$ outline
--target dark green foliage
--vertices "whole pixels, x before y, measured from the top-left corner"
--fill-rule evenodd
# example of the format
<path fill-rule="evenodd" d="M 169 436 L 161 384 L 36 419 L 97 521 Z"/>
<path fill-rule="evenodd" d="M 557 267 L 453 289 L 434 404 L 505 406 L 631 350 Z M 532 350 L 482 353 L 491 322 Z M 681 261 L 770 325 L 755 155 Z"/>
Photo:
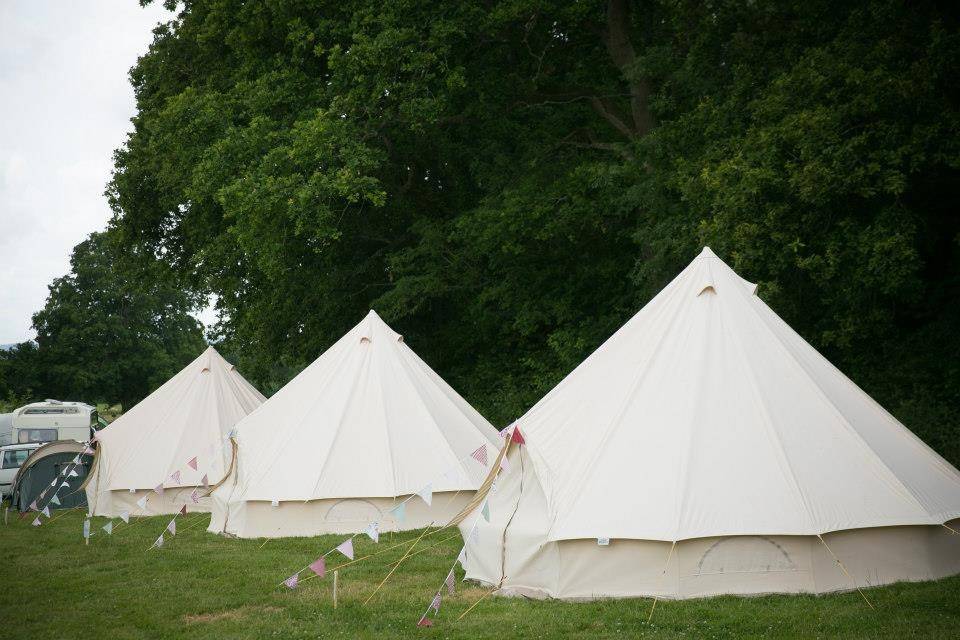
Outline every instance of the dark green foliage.
<path fill-rule="evenodd" d="M 960 162 L 957 18 L 949 3 L 863 2 L 611 1 L 578 3 L 525 0 L 490 2 L 196 0 L 184 3 L 131 73 L 139 105 L 134 134 L 118 153 L 110 197 L 116 212 L 113 229 L 128 250 L 158 258 L 190 292 L 216 294 L 222 319 L 217 335 L 245 373 L 266 391 L 274 391 L 374 306 L 447 380 L 497 424 L 518 416 L 645 303 L 707 243 L 760 288 L 760 295 L 797 330 L 904 422 L 954 462 L 960 459 L 960 218 L 955 211 Z"/>

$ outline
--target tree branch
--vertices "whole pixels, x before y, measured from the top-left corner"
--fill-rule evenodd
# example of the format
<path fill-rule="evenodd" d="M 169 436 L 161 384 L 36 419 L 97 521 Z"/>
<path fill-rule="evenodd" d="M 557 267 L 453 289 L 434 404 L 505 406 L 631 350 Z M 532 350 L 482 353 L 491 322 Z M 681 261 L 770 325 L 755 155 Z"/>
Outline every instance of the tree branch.
<path fill-rule="evenodd" d="M 605 34 L 605 43 L 609 54 L 629 86 L 631 95 L 631 108 L 634 127 L 633 136 L 643 136 L 652 129 L 655 123 L 648 106 L 650 91 L 646 81 L 636 77 L 633 67 L 636 57 L 629 35 L 630 23 L 629 0 L 608 0 L 607 27 Z"/>

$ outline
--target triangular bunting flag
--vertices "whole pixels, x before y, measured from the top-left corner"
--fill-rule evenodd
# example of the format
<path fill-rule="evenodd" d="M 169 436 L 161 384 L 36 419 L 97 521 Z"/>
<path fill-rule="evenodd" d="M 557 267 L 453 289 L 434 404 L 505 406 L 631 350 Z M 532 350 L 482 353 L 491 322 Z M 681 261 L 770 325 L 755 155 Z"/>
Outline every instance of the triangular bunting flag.
<path fill-rule="evenodd" d="M 402 523 L 405 519 L 405 513 L 406 503 L 404 502 L 398 505 L 391 510 L 395 517 L 398 522 Z"/>
<path fill-rule="evenodd" d="M 162 482 L 154 488 L 153 491 L 159 495 L 163 495 L 164 491 L 164 487 Z"/>
<path fill-rule="evenodd" d="M 49 505 L 45 506 L 41 512 L 42 514 L 48 518 L 50 517 L 50 516 Z"/>
<path fill-rule="evenodd" d="M 195 488 L 190 495 L 191 500 L 195 503 L 199 503 L 199 491 Z"/>
<path fill-rule="evenodd" d="M 434 610 L 435 613 L 439 613 L 440 606 L 442 599 L 439 590 L 434 597 L 431 603 L 430 608 Z"/>
<path fill-rule="evenodd" d="M 320 557 L 309 565 L 309 569 L 313 571 L 318 577 L 323 578 L 325 574 L 325 557 Z"/>
<path fill-rule="evenodd" d="M 417 626 L 420 627 L 433 627 L 433 621 L 425 616 L 418 621 Z"/>
<path fill-rule="evenodd" d="M 50 503 L 56 505 L 60 505 L 61 503 L 59 499 L 55 493 L 50 499 Z"/>
<path fill-rule="evenodd" d="M 162 533 L 161 533 L 157 540 L 155 541 L 154 546 L 159 548 L 163 546 L 164 541 L 164 537 Z"/>
<path fill-rule="evenodd" d="M 181 475 L 180 470 L 177 470 L 171 474 L 170 479 L 176 484 L 181 484 Z"/>
<path fill-rule="evenodd" d="M 485 444 L 470 453 L 470 457 L 474 459 L 485 467 L 488 466 L 488 462 L 486 446 Z"/>
<path fill-rule="evenodd" d="M 72 464 L 77 465 L 80 463 L 80 455 L 78 455 L 73 459 Z"/>
<path fill-rule="evenodd" d="M 514 427 L 512 434 L 512 442 L 521 445 L 525 444 L 525 441 L 521 433 L 518 425 Z"/>
<path fill-rule="evenodd" d="M 51 482 L 50 486 L 52 487 L 56 486 L 57 482 L 57 479 L 55 479 Z M 64 472 L 61 472 L 61 476 L 63 473 Z"/>
<path fill-rule="evenodd" d="M 121 511 L 119 516 L 121 520 L 125 523 L 129 524 L 129 511 L 125 510 Z"/>
<path fill-rule="evenodd" d="M 417 492 L 417 495 L 422 498 L 429 507 L 432 503 L 432 483 L 430 483 Z"/>
<path fill-rule="evenodd" d="M 198 470 L 198 460 L 196 456 L 192 458 L 187 462 L 188 466 L 194 470 Z"/>
<path fill-rule="evenodd" d="M 181 508 L 179 512 L 180 515 L 186 515 L 187 513 L 187 506 L 185 503 Z"/>
<path fill-rule="evenodd" d="M 146 495 L 136 501 L 136 503 L 140 509 L 145 509 L 147 504 L 147 497 Z"/>
<path fill-rule="evenodd" d="M 354 554 L 352 538 L 349 538 L 342 543 L 335 549 L 347 557 L 348 559 L 353 560 L 354 558 Z"/>
<path fill-rule="evenodd" d="M 299 573 L 295 573 L 286 580 L 284 581 L 284 585 L 291 589 L 295 589 L 297 587 L 299 580 Z"/>
<path fill-rule="evenodd" d="M 102 528 L 108 535 L 112 535 L 113 522 L 111 521 L 102 527 Z"/>
<path fill-rule="evenodd" d="M 448 590 L 448 595 L 452 596 L 455 592 L 455 576 L 454 571 L 452 568 L 445 579 L 445 584 Z"/>
<path fill-rule="evenodd" d="M 489 502 L 485 501 L 481 510 L 481 514 L 488 523 L 490 520 Z"/>
<path fill-rule="evenodd" d="M 168 523 L 166 530 L 172 535 L 170 536 L 175 536 L 176 534 L 176 525 L 175 518 Z"/>
<path fill-rule="evenodd" d="M 68 488 L 70 487 L 69 483 L 65 482 L 63 482 L 60 488 Z"/>
<path fill-rule="evenodd" d="M 78 472 L 74 469 L 71 469 L 69 473 L 68 472 L 68 477 L 77 477 L 79 476 Z"/>
<path fill-rule="evenodd" d="M 35 511 L 38 510 L 37 500 L 34 500 L 29 506 L 29 510 Z"/>
<path fill-rule="evenodd" d="M 87 519 L 83 521 L 83 537 L 85 538 L 89 538 L 90 536 L 90 521 L 91 520 Z"/>
<path fill-rule="evenodd" d="M 209 486 L 208 478 L 207 474 L 204 474 L 201 479 L 201 484 L 206 488 L 210 487 Z"/>
<path fill-rule="evenodd" d="M 39 517 L 36 517 L 34 521 L 32 522 L 32 526 L 41 526 L 42 523 Z"/>
<path fill-rule="evenodd" d="M 368 525 L 366 531 L 366 535 L 377 544 L 379 541 L 379 524 L 375 522 Z"/>

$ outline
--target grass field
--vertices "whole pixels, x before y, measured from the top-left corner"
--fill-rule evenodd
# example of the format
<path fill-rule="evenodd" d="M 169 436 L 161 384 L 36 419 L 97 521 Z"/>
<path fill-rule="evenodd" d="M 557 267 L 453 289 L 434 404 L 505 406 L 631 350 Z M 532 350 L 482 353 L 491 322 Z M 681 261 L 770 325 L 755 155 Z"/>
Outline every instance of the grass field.
<path fill-rule="evenodd" d="M 10 523 L 0 527 L 0 617 L 0 638 L 250 638 L 387 638 L 396 636 L 443 638 L 634 638 L 960 638 L 960 578 L 930 583 L 902 584 L 866 591 L 876 610 L 871 610 L 856 593 L 821 596 L 728 597 L 678 602 L 659 602 L 649 624 L 651 599 L 604 601 L 579 604 L 486 597 L 460 622 L 456 618 L 487 592 L 478 586 L 458 582 L 458 594 L 445 600 L 433 629 L 415 626 L 461 546 L 459 533 L 448 530 L 426 536 L 415 549 L 426 549 L 403 563 L 369 604 L 363 604 L 407 547 L 403 546 L 340 570 L 339 608 L 332 608 L 332 577 L 303 581 L 295 592 L 277 584 L 339 542 L 344 536 L 274 540 L 233 540 L 204 532 L 209 515 L 192 514 L 178 520 L 178 534 L 160 549 L 147 550 L 169 518 L 147 518 L 119 525 L 111 537 L 99 530 L 106 520 L 96 517 L 89 546 L 82 545 L 82 513 L 73 510 L 37 528 L 11 514 Z M 364 536 L 356 539 L 357 557 L 417 538 L 418 532 L 384 536 L 377 546 Z M 334 554 L 328 558 L 329 569 L 338 564 Z"/>

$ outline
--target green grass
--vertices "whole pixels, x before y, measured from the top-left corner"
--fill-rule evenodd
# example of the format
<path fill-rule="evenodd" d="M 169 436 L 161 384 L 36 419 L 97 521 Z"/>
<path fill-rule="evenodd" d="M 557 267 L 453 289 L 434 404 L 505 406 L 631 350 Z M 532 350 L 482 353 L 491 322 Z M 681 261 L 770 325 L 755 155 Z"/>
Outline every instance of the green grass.
<path fill-rule="evenodd" d="M 236 638 L 386 638 L 404 635 L 437 638 L 553 638 L 557 637 L 686 638 L 960 638 L 960 578 L 929 583 L 901 584 L 865 591 L 877 609 L 871 611 L 858 595 L 737 597 L 659 603 L 649 624 L 650 599 L 569 603 L 487 597 L 460 622 L 455 619 L 487 591 L 477 586 L 458 582 L 458 595 L 445 600 L 433 629 L 417 629 L 416 623 L 458 552 L 462 540 L 454 530 L 426 536 L 417 548 L 429 548 L 403 564 L 369 605 L 363 604 L 405 549 L 399 548 L 341 570 L 339 608 L 331 606 L 332 577 L 305 581 L 295 592 L 278 585 L 287 576 L 339 542 L 344 536 L 274 540 L 234 540 L 205 533 L 208 516 L 192 514 L 178 520 L 179 534 L 160 549 L 147 550 L 169 518 L 149 518 L 118 526 L 113 537 L 100 532 L 104 518 L 94 518 L 91 544 L 82 544 L 82 513 L 73 510 L 36 529 L 12 514 L 8 526 L 0 525 L 0 638 Z M 357 557 L 418 536 L 416 532 L 382 536 L 379 547 L 365 537 L 356 539 Z M 339 563 L 332 553 L 327 567 Z"/>

